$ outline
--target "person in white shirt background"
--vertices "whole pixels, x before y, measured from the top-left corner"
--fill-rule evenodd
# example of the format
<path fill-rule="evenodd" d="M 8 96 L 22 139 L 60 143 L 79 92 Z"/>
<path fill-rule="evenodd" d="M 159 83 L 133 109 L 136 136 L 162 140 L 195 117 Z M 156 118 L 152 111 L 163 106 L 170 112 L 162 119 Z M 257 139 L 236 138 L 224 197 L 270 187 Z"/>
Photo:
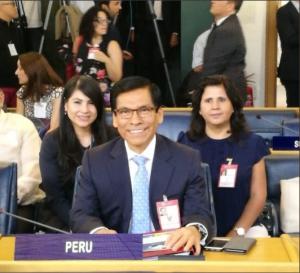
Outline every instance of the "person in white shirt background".
<path fill-rule="evenodd" d="M 17 197 L 18 207 L 17 214 L 24 217 L 33 219 L 34 215 L 34 204 L 44 198 L 45 196 L 44 192 L 39 189 L 39 185 L 41 182 L 41 177 L 39 165 L 39 155 L 41 143 L 41 140 L 35 127 L 31 121 L 21 115 L 13 113 L 5 113 L 2 109 L 4 101 L 4 93 L 0 88 L 0 166 L 6 165 L 13 162 L 17 162 Z M 22 222 L 17 221 L 16 233 L 33 233 L 32 226 L 33 225 Z"/>

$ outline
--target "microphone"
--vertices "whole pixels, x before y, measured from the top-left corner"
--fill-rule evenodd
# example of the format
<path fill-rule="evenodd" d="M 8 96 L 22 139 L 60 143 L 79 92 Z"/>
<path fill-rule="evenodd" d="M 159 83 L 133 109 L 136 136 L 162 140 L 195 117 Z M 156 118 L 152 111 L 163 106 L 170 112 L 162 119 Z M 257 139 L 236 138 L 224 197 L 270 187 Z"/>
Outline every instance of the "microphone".
<path fill-rule="evenodd" d="M 296 131 L 281 124 L 279 124 L 269 119 L 267 119 L 260 115 L 256 115 L 256 118 L 259 119 L 263 120 L 273 125 L 274 125 L 279 128 L 283 128 L 287 130 L 288 131 L 292 132 L 294 134 L 299 135 L 299 132 Z"/>
<path fill-rule="evenodd" d="M 3 214 L 20 220 L 31 223 L 35 225 L 43 227 L 56 232 L 66 234 L 71 234 L 71 232 L 67 232 L 67 231 L 50 226 L 33 220 L 22 217 L 12 213 L 6 211 L 2 208 L 0 208 L 0 214 Z"/>

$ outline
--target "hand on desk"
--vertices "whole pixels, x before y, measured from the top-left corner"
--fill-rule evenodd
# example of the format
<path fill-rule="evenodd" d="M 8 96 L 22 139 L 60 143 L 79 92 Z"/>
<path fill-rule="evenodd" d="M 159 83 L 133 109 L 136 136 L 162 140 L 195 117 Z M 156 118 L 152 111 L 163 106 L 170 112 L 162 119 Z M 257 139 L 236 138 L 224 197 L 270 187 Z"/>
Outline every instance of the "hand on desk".
<path fill-rule="evenodd" d="M 101 228 L 101 229 L 95 232 L 95 234 L 116 234 L 118 233 L 114 230 L 106 228 Z"/>
<path fill-rule="evenodd" d="M 166 242 L 166 246 L 167 248 L 171 248 L 172 250 L 177 251 L 179 248 L 184 247 L 184 251 L 187 251 L 193 247 L 194 247 L 195 250 L 194 255 L 199 255 L 201 250 L 200 243 L 201 238 L 200 234 L 198 230 L 195 226 L 191 226 L 187 227 L 184 227 L 176 230 L 172 232 L 170 236 Z"/>

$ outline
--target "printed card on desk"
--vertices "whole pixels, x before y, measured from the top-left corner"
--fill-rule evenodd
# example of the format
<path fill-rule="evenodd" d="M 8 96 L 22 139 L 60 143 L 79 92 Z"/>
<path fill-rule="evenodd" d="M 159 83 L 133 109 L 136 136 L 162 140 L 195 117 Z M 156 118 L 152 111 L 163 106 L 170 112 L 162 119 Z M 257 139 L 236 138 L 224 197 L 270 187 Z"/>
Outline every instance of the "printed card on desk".
<path fill-rule="evenodd" d="M 168 238 L 170 235 L 170 231 L 166 232 L 159 232 L 149 233 L 143 234 L 143 256 L 144 258 L 153 257 L 172 254 L 180 253 L 184 253 L 189 256 L 190 251 L 186 252 L 185 253 L 182 247 L 178 251 L 174 251 L 165 247 L 165 243 Z"/>

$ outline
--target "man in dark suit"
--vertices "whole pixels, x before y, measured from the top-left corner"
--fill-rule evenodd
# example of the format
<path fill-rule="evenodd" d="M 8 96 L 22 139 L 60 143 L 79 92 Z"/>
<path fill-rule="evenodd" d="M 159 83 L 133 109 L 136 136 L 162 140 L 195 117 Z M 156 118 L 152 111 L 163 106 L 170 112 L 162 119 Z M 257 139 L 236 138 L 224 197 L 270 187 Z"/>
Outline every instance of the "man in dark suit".
<path fill-rule="evenodd" d="M 161 229 L 157 212 L 157 202 L 162 202 L 165 196 L 170 200 L 178 200 L 182 227 L 175 230 L 167 241 L 167 246 L 176 250 L 180 247 L 184 246 L 186 250 L 194 246 L 198 255 L 200 250 L 200 240 L 205 240 L 207 236 L 211 237 L 211 215 L 206 194 L 205 184 L 201 172 L 199 155 L 196 151 L 156 134 L 157 127 L 163 120 L 163 113 L 160 100 L 160 92 L 157 86 L 144 77 L 134 76 L 123 79 L 114 85 L 112 92 L 111 101 L 113 116 L 113 124 L 118 130 L 121 137 L 86 152 L 83 160 L 81 181 L 71 214 L 71 224 L 73 232 L 111 233 L 134 233 L 135 211 L 137 209 L 135 201 L 139 196 L 135 194 L 137 167 L 134 161 L 135 157 L 142 156 L 147 159 L 146 167 L 148 180 L 146 184 L 149 192 L 148 210 L 149 218 L 144 220 L 150 223 L 147 230 L 143 230 L 142 233 Z"/>
<path fill-rule="evenodd" d="M 277 27 L 279 35 L 281 42 L 282 53 L 278 70 L 278 76 L 285 87 L 286 91 L 287 101 L 287 107 L 299 107 L 299 40 L 299 0 L 297 1 L 290 1 L 285 5 L 278 9 L 277 14 Z"/>
<path fill-rule="evenodd" d="M 201 74 L 201 78 L 211 75 L 218 74 L 223 74 L 229 77 L 236 85 L 243 99 L 246 100 L 246 81 L 244 73 L 246 49 L 244 35 L 238 18 L 236 14 L 239 10 L 242 4 L 242 0 L 222 1 L 218 0 L 216 1 L 211 1 L 210 11 L 214 18 L 214 26 L 209 34 L 204 52 L 203 67 Z"/>
<path fill-rule="evenodd" d="M 136 74 L 149 78 L 152 81 L 157 84 L 162 91 L 162 100 L 164 105 L 173 107 L 170 94 L 163 65 L 163 60 L 159 49 L 156 32 L 154 28 L 153 19 L 149 9 L 148 1 L 134 1 L 133 8 L 134 41 L 135 47 L 135 54 Z M 179 46 L 180 22 L 180 1 L 168 1 L 156 0 L 151 2 L 154 8 L 155 16 L 159 31 L 162 44 L 164 50 L 169 71 L 178 69 L 175 67 L 179 64 L 180 53 Z"/>
<path fill-rule="evenodd" d="M 17 66 L 18 55 L 23 53 L 23 45 L 21 32 L 12 21 L 18 17 L 18 13 L 16 5 L 13 0 L 8 0 L 6 1 L 0 1 L 0 61 L 0 87 L 3 91 L 5 95 L 5 105 L 8 107 L 16 107 L 16 93 L 18 86 L 18 80 L 15 73 Z"/>

